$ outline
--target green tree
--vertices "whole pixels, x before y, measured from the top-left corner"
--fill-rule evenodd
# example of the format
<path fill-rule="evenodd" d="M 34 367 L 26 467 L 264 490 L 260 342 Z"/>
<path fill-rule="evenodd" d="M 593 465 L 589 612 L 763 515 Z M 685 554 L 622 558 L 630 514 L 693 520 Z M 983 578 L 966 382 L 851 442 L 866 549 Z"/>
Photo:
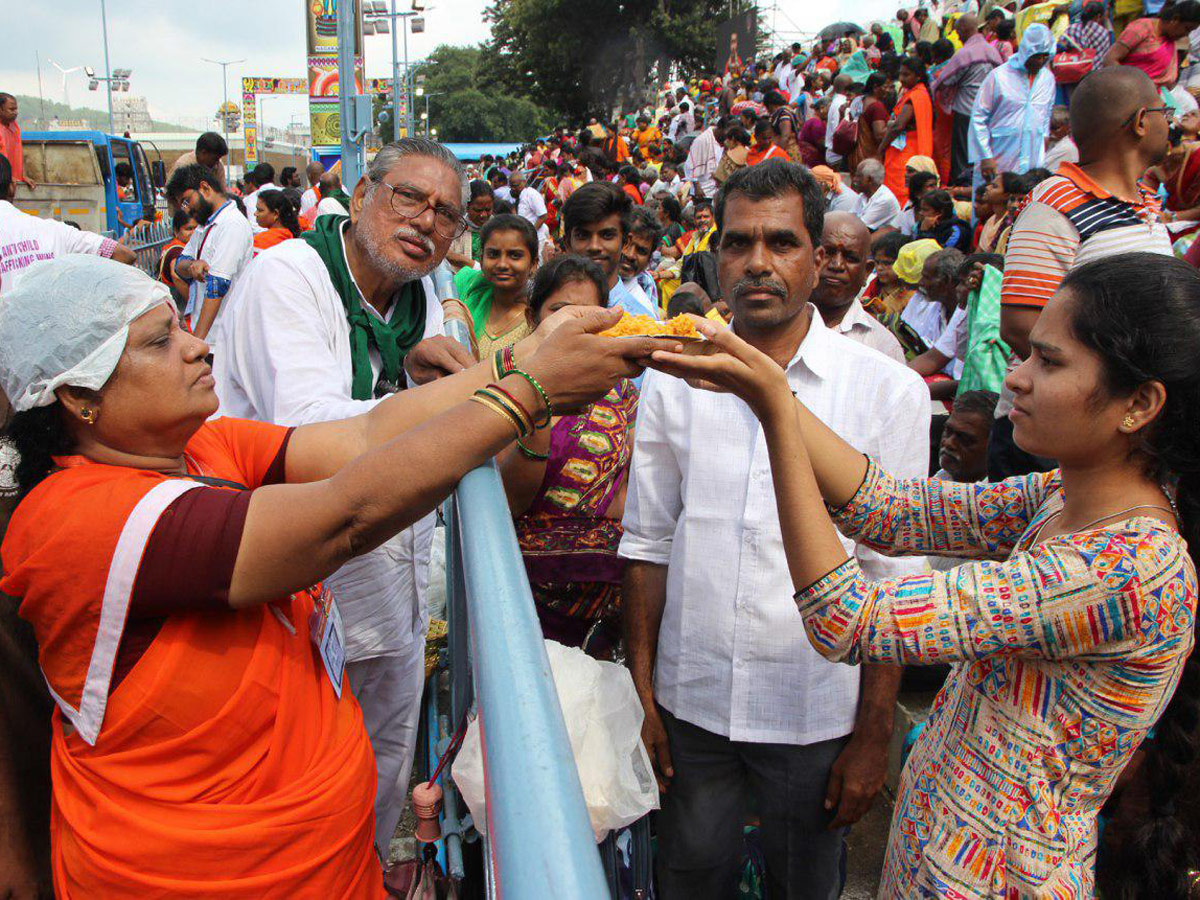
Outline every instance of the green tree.
<path fill-rule="evenodd" d="M 656 60 L 665 57 L 679 63 L 687 74 L 712 70 L 716 23 L 728 17 L 728 0 L 588 0 L 495 0 L 484 15 L 492 25 L 492 38 L 485 48 L 486 69 L 510 93 L 528 98 L 578 123 L 592 115 L 605 119 L 622 102 L 639 103 L 648 96 L 647 76 Z"/>

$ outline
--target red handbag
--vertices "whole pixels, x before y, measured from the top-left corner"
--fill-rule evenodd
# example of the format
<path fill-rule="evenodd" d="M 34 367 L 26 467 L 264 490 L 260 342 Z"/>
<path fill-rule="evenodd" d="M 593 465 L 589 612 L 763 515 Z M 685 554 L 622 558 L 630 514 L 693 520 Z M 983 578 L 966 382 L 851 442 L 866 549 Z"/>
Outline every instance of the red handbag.
<path fill-rule="evenodd" d="M 1057 53 L 1052 60 L 1051 67 L 1057 83 L 1062 84 L 1076 84 L 1092 71 L 1096 62 L 1096 52 L 1092 49 L 1080 50 L 1068 50 Z"/>

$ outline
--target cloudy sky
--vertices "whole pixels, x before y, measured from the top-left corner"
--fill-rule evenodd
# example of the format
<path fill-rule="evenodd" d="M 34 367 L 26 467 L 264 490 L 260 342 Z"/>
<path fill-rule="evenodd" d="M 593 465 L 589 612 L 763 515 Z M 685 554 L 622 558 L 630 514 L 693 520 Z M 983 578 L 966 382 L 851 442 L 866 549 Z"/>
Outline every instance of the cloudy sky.
<path fill-rule="evenodd" d="M 111 67 L 134 69 L 130 94 L 146 96 L 154 118 L 196 126 L 214 113 L 222 98 L 221 68 L 200 59 L 247 60 L 229 68 L 230 97 L 236 101 L 241 75 L 304 77 L 304 0 L 106 0 Z M 104 57 L 99 0 L 16 0 L 5 16 L 5 51 L 0 60 L 0 90 L 34 96 L 38 94 L 36 53 L 41 55 L 43 94 L 48 99 L 63 101 L 63 79 L 50 60 L 65 68 L 88 66 L 103 71 Z M 469 44 L 485 40 L 489 30 L 481 18 L 486 0 L 431 0 L 427 6 L 425 34 L 409 35 L 409 60 L 419 60 L 440 43 Z M 780 33 L 816 29 L 844 17 L 861 21 L 892 14 L 896 0 L 790 0 L 765 13 Z M 293 116 L 305 116 L 307 103 L 304 97 L 262 97 L 261 116 L 268 126 L 286 127 Z M 386 77 L 390 72 L 391 36 L 366 38 L 367 69 L 370 77 Z M 82 71 L 67 76 L 67 88 L 72 105 L 104 108 L 104 92 L 89 92 Z"/>

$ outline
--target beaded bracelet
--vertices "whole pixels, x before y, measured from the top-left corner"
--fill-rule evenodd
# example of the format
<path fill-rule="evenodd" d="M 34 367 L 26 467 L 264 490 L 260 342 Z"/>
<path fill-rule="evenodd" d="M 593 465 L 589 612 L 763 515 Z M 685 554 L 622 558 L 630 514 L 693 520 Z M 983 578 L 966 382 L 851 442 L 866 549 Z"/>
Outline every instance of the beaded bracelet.
<path fill-rule="evenodd" d="M 517 448 L 526 458 L 536 461 L 547 461 L 550 457 L 550 453 L 541 453 L 528 447 L 523 442 L 521 438 L 516 441 Z"/>
<path fill-rule="evenodd" d="M 551 423 L 554 413 L 552 405 L 546 392 L 537 380 L 530 374 L 519 368 L 514 368 L 507 374 L 516 375 L 525 379 L 534 388 L 541 398 L 546 408 L 546 419 L 540 424 L 535 424 L 536 429 L 540 430 Z"/>

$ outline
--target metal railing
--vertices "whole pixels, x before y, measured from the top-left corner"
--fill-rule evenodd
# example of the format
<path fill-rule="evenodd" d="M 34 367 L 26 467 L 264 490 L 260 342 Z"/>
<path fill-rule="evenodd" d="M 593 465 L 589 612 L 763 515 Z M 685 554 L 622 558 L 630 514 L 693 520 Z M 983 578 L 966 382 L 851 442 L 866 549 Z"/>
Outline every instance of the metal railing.
<path fill-rule="evenodd" d="M 153 222 L 143 221 L 126 233 L 121 240 L 136 256 L 135 265 L 152 277 L 157 278 L 158 268 L 162 253 L 162 248 L 173 238 L 170 216 L 164 216 Z"/>
<path fill-rule="evenodd" d="M 493 461 L 465 475 L 448 504 L 447 600 L 449 627 L 451 721 L 457 722 L 470 701 L 472 687 L 480 718 L 488 817 L 486 846 L 489 895 L 518 900 L 552 898 L 607 900 L 610 894 L 590 822 L 502 482 Z M 465 324 L 449 320 L 444 332 L 469 346 Z M 447 847 L 452 857 L 461 849 L 457 840 Z M 436 280 L 441 294 L 445 275 Z"/>

